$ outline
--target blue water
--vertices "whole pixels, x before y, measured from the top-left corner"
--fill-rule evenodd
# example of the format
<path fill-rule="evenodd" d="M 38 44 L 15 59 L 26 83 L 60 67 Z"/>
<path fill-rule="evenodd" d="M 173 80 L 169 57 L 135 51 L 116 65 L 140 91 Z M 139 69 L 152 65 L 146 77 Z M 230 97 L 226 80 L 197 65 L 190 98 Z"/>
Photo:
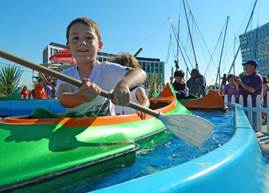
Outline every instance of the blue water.
<path fill-rule="evenodd" d="M 214 149 L 220 146 L 229 140 L 233 134 L 234 116 L 234 111 L 230 109 L 226 111 L 193 111 L 194 114 L 203 117 L 211 122 L 215 125 L 212 136 L 207 140 L 201 148 L 197 148 L 193 146 L 187 144 L 173 135 L 167 132 L 168 139 L 165 143 L 153 148 L 147 149 L 142 149 L 138 151 L 135 163 L 130 167 L 123 168 L 117 171 L 112 174 L 105 177 L 93 184 L 89 183 L 92 179 L 86 179 L 78 183 L 54 192 L 60 192 L 81 193 L 88 192 L 93 190 L 102 188 L 123 182 L 143 176 L 151 174 L 167 168 L 169 168 L 188 161 L 193 159 Z M 264 155 L 268 167 L 268 176 L 269 174 L 269 154 Z M 21 114 L 29 114 L 28 110 L 27 112 L 18 112 Z M 269 179 L 269 175 L 267 178 Z"/>
<path fill-rule="evenodd" d="M 168 140 L 163 144 L 153 148 L 147 149 L 142 149 L 137 152 L 137 157 L 134 165 L 130 167 L 123 168 L 116 172 L 103 178 L 94 184 L 87 184 L 87 180 L 80 183 L 80 185 L 73 189 L 68 191 L 69 192 L 76 193 L 87 192 L 116 184 L 127 181 L 143 176 L 148 175 L 161 170 L 172 167 L 185 162 L 191 160 L 216 148 L 220 146 L 229 140 L 233 134 L 234 116 L 234 110 L 228 110 L 226 111 L 193 111 L 193 113 L 200 116 L 205 118 L 210 121 L 215 125 L 212 136 L 207 140 L 201 148 L 198 148 L 185 143 L 185 142 L 170 134 L 166 134 L 170 136 Z"/>

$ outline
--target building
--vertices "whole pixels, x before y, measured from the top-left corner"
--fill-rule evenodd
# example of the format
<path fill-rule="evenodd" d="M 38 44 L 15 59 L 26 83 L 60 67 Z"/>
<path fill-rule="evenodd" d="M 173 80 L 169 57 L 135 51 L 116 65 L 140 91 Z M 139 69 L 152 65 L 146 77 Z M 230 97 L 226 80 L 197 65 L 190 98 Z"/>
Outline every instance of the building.
<path fill-rule="evenodd" d="M 145 83 L 146 88 L 150 87 L 150 84 L 154 82 L 158 85 L 164 86 L 164 75 L 165 71 L 164 66 L 164 62 L 160 61 L 160 59 L 156 58 L 135 57 L 138 59 L 138 60 L 141 67 L 147 74 L 147 80 Z M 64 49 L 65 47 L 64 45 L 52 42 L 46 46 L 43 52 L 43 65 L 46 66 L 51 69 L 57 70 L 59 71 L 66 67 L 70 66 L 70 64 L 58 64 L 52 63 L 49 59 L 52 55 Z M 103 52 L 99 52 L 98 55 L 97 60 L 101 62 L 107 61 L 112 57 L 116 55 L 116 54 L 105 53 Z"/>
<path fill-rule="evenodd" d="M 43 51 L 43 63 L 45 64 L 52 63 L 49 60 L 50 57 L 61 50 L 63 50 L 66 46 L 64 45 L 52 42 L 51 43 L 47 45 Z"/>
<path fill-rule="evenodd" d="M 258 62 L 258 65 L 257 70 L 264 76 L 269 76 L 269 23 L 266 23 L 266 24 L 239 36 L 241 49 L 242 61 L 243 62 L 245 62 L 249 60 L 254 59 Z"/>

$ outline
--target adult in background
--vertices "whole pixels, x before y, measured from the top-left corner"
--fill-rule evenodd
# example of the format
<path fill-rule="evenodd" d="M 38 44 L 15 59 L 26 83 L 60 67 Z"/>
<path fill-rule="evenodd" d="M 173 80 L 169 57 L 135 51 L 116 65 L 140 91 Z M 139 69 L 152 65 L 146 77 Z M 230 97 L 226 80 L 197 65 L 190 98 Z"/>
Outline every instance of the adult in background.
<path fill-rule="evenodd" d="M 191 95 L 195 97 L 205 96 L 206 94 L 205 90 L 206 86 L 206 80 L 203 75 L 201 75 L 198 69 L 192 69 L 191 73 L 191 77 L 190 78 L 187 82 L 187 86 L 189 89 L 189 93 L 190 97 Z"/>
<path fill-rule="evenodd" d="M 252 106 L 255 107 L 256 107 L 256 99 L 257 95 L 261 95 L 262 93 L 263 79 L 261 74 L 256 71 L 257 63 L 255 60 L 250 60 L 242 64 L 243 65 L 245 69 L 245 73 L 241 78 L 237 77 L 235 82 L 239 85 L 239 95 L 242 95 L 244 100 L 244 106 L 248 105 L 247 104 L 247 96 L 250 95 L 251 95 L 252 101 Z"/>
<path fill-rule="evenodd" d="M 37 84 L 35 85 L 34 92 L 34 98 L 37 99 L 47 99 L 47 94 L 45 90 L 45 80 L 40 78 L 39 77 Z"/>
<path fill-rule="evenodd" d="M 252 100 L 252 106 L 255 107 L 256 107 L 256 100 L 257 96 L 262 94 L 262 90 L 263 82 L 262 75 L 260 74 L 256 71 L 257 63 L 255 60 L 250 60 L 245 63 L 241 64 L 243 65 L 245 69 L 245 73 L 241 78 L 240 80 L 239 76 L 236 80 L 236 82 L 239 86 L 239 95 L 241 95 L 243 96 L 244 106 L 247 106 L 247 99 L 248 95 L 250 95 Z M 257 129 L 257 121 L 256 114 L 257 113 L 253 112 L 253 127 L 256 131 Z"/>

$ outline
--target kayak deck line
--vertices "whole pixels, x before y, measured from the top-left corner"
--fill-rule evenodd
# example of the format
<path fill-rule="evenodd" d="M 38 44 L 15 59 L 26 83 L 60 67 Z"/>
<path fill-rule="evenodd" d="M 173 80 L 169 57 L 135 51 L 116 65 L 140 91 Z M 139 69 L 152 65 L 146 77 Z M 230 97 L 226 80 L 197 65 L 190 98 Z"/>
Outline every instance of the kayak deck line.
<path fill-rule="evenodd" d="M 65 117 L 63 118 L 56 118 L 38 119 L 34 118 L 34 119 L 28 117 L 28 116 L 6 117 L 2 119 L 0 119 L 0 123 L 4 124 L 21 125 L 25 125 L 46 124 L 60 124 L 64 122 L 64 125 L 68 127 L 77 127 L 96 126 L 111 125 L 131 122 L 138 121 L 142 120 L 141 119 L 137 114 L 131 114 L 127 115 L 119 115 L 111 117 L 111 116 L 90 117 L 76 118 Z M 164 97 L 160 98 L 153 98 L 150 100 L 153 107 L 158 106 L 158 102 L 159 102 L 167 106 L 161 107 L 163 108 L 158 109 L 158 112 L 163 113 L 167 113 L 174 109 L 176 106 L 176 100 L 172 97 Z M 149 119 L 153 117 L 147 114 L 145 119 Z"/>

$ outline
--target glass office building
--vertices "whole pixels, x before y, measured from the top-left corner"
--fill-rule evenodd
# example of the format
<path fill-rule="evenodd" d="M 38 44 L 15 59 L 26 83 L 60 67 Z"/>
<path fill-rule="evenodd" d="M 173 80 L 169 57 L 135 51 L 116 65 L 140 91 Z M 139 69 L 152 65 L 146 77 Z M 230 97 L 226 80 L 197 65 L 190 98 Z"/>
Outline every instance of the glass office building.
<path fill-rule="evenodd" d="M 266 24 L 239 36 L 241 48 L 242 62 L 246 62 L 246 61 L 254 59 L 258 62 L 258 65 L 257 70 L 264 76 L 269 76 L 269 23 L 266 23 Z"/>

